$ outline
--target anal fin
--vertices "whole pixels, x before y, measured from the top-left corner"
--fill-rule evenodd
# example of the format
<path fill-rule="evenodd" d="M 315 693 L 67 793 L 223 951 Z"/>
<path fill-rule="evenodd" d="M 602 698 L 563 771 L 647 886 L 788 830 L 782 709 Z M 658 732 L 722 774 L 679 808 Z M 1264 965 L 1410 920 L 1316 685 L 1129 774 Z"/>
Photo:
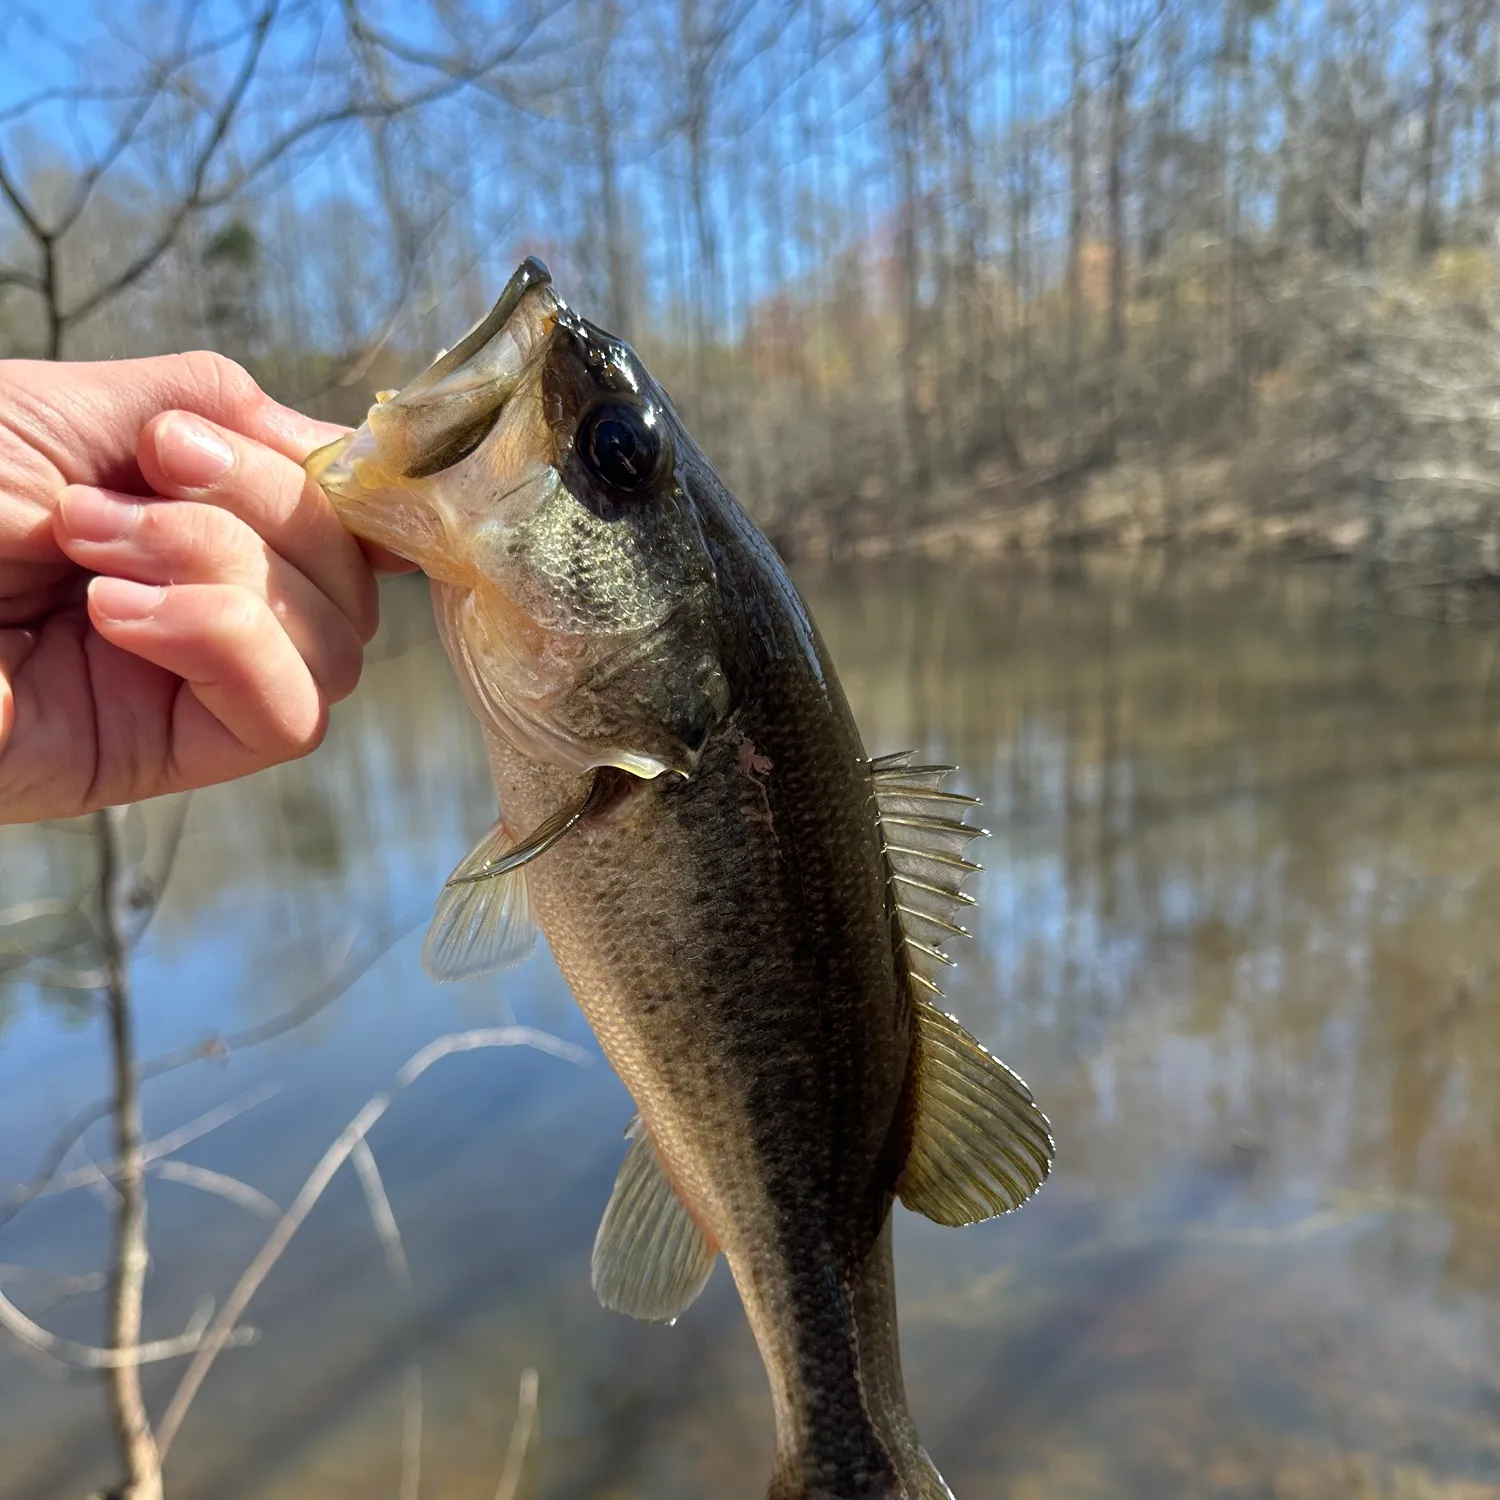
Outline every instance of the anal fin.
<path fill-rule="evenodd" d="M 667 1178 L 653 1145 L 637 1115 L 630 1128 L 630 1144 L 597 1233 L 592 1258 L 592 1282 L 600 1302 L 605 1307 L 642 1320 L 671 1323 L 699 1296 L 712 1270 L 718 1251 L 691 1217 Z"/>

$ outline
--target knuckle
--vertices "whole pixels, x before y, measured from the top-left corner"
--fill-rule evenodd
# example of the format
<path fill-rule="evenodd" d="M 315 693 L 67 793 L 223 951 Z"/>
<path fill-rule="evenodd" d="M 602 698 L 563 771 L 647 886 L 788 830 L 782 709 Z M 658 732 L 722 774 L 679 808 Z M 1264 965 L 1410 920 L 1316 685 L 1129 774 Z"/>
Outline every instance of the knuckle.
<path fill-rule="evenodd" d="M 286 743 L 287 759 L 299 758 L 311 753 L 320 747 L 326 738 L 329 724 L 328 700 L 320 693 L 317 698 L 315 711 L 300 722 L 287 725 Z"/>
<path fill-rule="evenodd" d="M 183 561 L 210 561 L 215 572 L 224 572 L 230 556 L 239 552 L 239 539 L 225 523 L 229 518 L 222 512 L 208 505 L 184 502 L 146 506 L 143 520 L 144 542 L 154 549 Z"/>
<path fill-rule="evenodd" d="M 234 411 L 242 409 L 263 399 L 263 394 L 253 378 L 241 365 L 214 350 L 194 350 L 166 357 L 177 362 L 188 388 L 201 392 L 207 406 L 220 411 Z"/>
<path fill-rule="evenodd" d="M 213 625 L 216 632 L 226 643 L 243 649 L 251 647 L 263 638 L 265 628 L 271 617 L 267 604 L 249 589 L 238 585 L 218 585 L 220 596 Z"/>
<path fill-rule="evenodd" d="M 363 664 L 362 643 L 353 627 L 339 630 L 334 638 L 327 642 L 327 659 L 320 683 L 330 702 L 340 702 L 354 692 L 360 678 Z"/>

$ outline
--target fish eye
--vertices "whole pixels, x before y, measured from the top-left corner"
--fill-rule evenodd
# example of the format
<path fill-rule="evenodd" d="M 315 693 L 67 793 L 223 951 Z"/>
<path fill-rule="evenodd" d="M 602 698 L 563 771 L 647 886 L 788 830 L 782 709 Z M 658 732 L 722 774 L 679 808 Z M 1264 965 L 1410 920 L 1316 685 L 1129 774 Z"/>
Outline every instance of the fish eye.
<path fill-rule="evenodd" d="M 652 483 L 658 474 L 664 446 L 662 433 L 655 413 L 622 403 L 606 402 L 591 408 L 578 427 L 577 449 L 588 469 L 602 482 L 615 490 L 638 491 Z"/>

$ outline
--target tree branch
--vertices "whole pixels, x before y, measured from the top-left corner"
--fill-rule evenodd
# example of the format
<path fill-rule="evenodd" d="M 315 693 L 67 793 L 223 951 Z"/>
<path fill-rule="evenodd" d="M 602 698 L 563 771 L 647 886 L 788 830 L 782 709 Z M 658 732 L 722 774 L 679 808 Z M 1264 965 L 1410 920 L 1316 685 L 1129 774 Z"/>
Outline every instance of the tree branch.
<path fill-rule="evenodd" d="M 203 1382 L 240 1317 L 338 1171 L 400 1093 L 420 1078 L 434 1063 L 455 1053 L 483 1048 L 527 1045 L 579 1064 L 587 1064 L 588 1054 L 578 1047 L 526 1026 L 474 1030 L 442 1037 L 422 1048 L 398 1072 L 393 1087 L 368 1101 L 320 1159 L 297 1196 L 229 1296 L 188 1367 L 157 1429 L 159 1450 L 163 1458 L 167 1455 Z"/>
<path fill-rule="evenodd" d="M 276 1219 L 282 1210 L 275 1201 L 249 1184 L 230 1176 L 191 1164 L 165 1159 L 152 1165 L 153 1175 L 222 1197 L 263 1218 Z"/>
<path fill-rule="evenodd" d="M 115 1371 L 187 1356 L 199 1350 L 212 1315 L 212 1302 L 199 1307 L 180 1336 L 126 1347 L 102 1348 L 78 1343 L 53 1334 L 33 1321 L 0 1292 L 0 1325 L 19 1342 L 51 1357 L 61 1363 L 84 1369 Z M 223 1347 L 242 1348 L 256 1342 L 260 1336 L 256 1329 L 240 1328 L 231 1330 Z"/>
<path fill-rule="evenodd" d="M 105 1001 L 115 1093 L 116 1185 L 120 1196 L 116 1210 L 109 1306 L 109 1404 L 125 1473 L 123 1500 L 161 1500 L 160 1462 L 144 1400 L 139 1373 L 144 1285 L 149 1262 L 141 1114 L 134 1052 L 132 1002 L 121 921 L 121 884 L 123 855 L 119 837 L 122 809 L 106 808 L 94 815 L 99 871 L 99 931 L 106 982 Z"/>
<path fill-rule="evenodd" d="M 195 158 L 187 190 L 151 242 L 115 276 L 60 316 L 64 327 L 76 322 L 143 276 L 174 242 L 190 215 L 207 205 L 203 197 L 203 184 L 257 69 L 282 0 L 267 0 L 250 31 L 250 46 Z"/>
<path fill-rule="evenodd" d="M 493 1500 L 514 1500 L 523 1472 L 526 1455 L 535 1430 L 538 1406 L 539 1374 L 533 1367 L 524 1370 L 521 1377 L 517 1411 L 500 1479 Z"/>
<path fill-rule="evenodd" d="M 326 981 L 293 1007 L 267 1021 L 222 1038 L 214 1036 L 162 1055 L 140 1067 L 138 1077 L 142 1083 L 206 1058 L 223 1058 L 269 1041 L 301 1025 L 340 998 L 417 924 L 412 922 L 383 935 L 351 963 L 346 954 Z M 87 1130 L 110 1112 L 114 1100 L 105 1097 L 81 1110 L 63 1125 L 31 1178 L 0 1204 L 0 1231 L 27 1205 L 47 1192 L 72 1147 Z"/>

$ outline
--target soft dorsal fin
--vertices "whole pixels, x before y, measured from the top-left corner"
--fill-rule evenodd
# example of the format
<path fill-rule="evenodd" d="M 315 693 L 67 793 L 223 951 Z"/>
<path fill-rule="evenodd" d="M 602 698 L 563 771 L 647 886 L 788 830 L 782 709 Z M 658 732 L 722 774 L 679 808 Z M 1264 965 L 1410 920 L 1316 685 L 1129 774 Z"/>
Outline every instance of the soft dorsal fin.
<path fill-rule="evenodd" d="M 916 1003 L 917 1062 L 914 1136 L 897 1190 L 904 1205 L 943 1225 L 977 1223 L 1017 1207 L 1035 1193 L 1049 1174 L 1054 1148 L 1050 1127 L 1023 1080 L 985 1050 L 958 1022 L 921 998 Z"/>
<path fill-rule="evenodd" d="M 638 1114 L 627 1132 L 630 1143 L 596 1236 L 592 1259 L 592 1282 L 600 1303 L 607 1308 L 647 1321 L 673 1322 L 703 1291 L 718 1252 L 689 1214 L 669 1182 Z"/>
<path fill-rule="evenodd" d="M 423 948 L 423 962 L 429 973 L 438 980 L 466 979 L 516 966 L 530 954 L 537 934 L 531 914 L 524 866 L 556 844 L 580 822 L 601 798 L 602 778 L 596 775 L 579 804 L 561 809 L 521 842 L 513 842 L 499 820 L 451 873 L 440 894 Z"/>
<path fill-rule="evenodd" d="M 872 760 L 871 773 L 891 885 L 900 961 L 912 988 L 915 1023 L 914 1127 L 912 1145 L 897 1189 L 904 1204 L 942 1224 L 974 1223 L 1014 1208 L 1033 1194 L 1048 1174 L 1054 1150 L 1049 1124 L 1023 1081 L 990 1054 L 954 1019 L 936 1008 L 931 997 L 943 995 L 936 978 L 941 968 L 954 965 L 944 946 L 950 937 L 968 935 L 954 917 L 974 900 L 961 889 L 964 878 L 981 867 L 964 858 L 967 845 L 986 831 L 965 821 L 978 799 L 940 789 L 952 766 L 912 765 L 911 751 Z"/>

